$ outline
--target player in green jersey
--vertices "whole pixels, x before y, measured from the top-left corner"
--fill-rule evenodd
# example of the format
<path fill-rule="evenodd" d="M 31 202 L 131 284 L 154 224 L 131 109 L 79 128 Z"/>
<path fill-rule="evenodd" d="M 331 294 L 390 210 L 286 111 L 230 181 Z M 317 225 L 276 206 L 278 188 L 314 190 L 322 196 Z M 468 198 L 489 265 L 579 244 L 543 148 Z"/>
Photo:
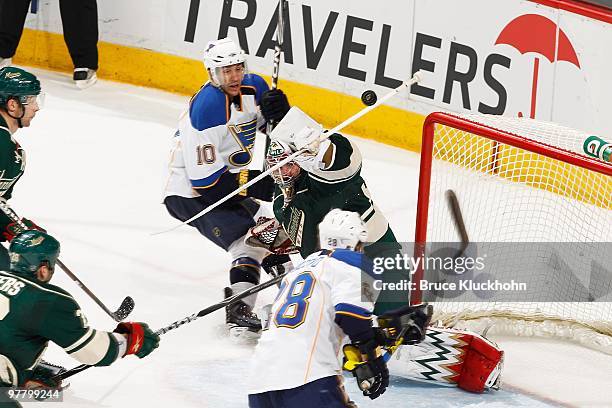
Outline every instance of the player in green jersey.
<path fill-rule="evenodd" d="M 25 165 L 25 153 L 13 136 L 19 128 L 28 127 L 38 111 L 42 106 L 42 98 L 40 82 L 33 74 L 16 67 L 8 67 L 0 69 L 0 200 L 10 200 L 15 184 L 24 173 Z M 10 241 L 15 235 L 15 226 L 4 213 L 0 212 L 0 241 Z M 6 270 L 9 266 L 8 254 L 5 247 L 0 244 L 0 270 Z M 30 228 L 37 228 L 31 221 L 23 219 Z"/>
<path fill-rule="evenodd" d="M 45 376 L 43 370 L 37 370 L 37 365 L 50 340 L 60 346 L 70 355 L 82 363 L 97 366 L 106 366 L 127 355 L 134 354 L 142 359 L 158 347 L 160 338 L 145 323 L 131 322 L 121 322 L 112 333 L 91 328 L 75 299 L 66 291 L 50 283 L 60 248 L 59 242 L 43 231 L 29 230 L 16 236 L 9 245 L 10 271 L 0 271 L 0 386 L 36 387 L 40 385 L 56 387 L 60 385 Z"/>
<path fill-rule="evenodd" d="M 369 242 L 364 251 L 368 257 L 378 256 L 380 252 L 397 250 L 399 246 L 386 218 L 374 203 L 364 180 L 361 176 L 362 158 L 359 149 L 352 141 L 340 134 L 334 134 L 322 143 L 315 142 L 306 152 L 272 173 L 276 186 L 273 205 L 275 216 L 282 225 L 294 244 L 299 248 L 301 256 L 305 258 L 319 248 L 317 227 L 327 213 L 334 208 L 359 213 L 369 232 Z M 272 141 L 269 147 L 267 157 L 268 166 L 272 166 L 296 151 L 316 140 L 322 131 L 322 126 L 294 106 L 271 134 Z M 301 133 L 304 128 L 309 130 Z"/>
<path fill-rule="evenodd" d="M 369 232 L 369 241 L 364 248 L 364 253 L 371 259 L 378 257 L 394 257 L 401 252 L 401 248 L 386 218 L 374 203 L 364 180 L 361 176 L 362 158 L 358 147 L 349 139 L 340 134 L 332 134 L 326 141 L 318 142 L 323 130 L 322 126 L 296 107 L 292 107 L 271 133 L 271 141 L 266 159 L 269 167 L 286 158 L 294 152 L 306 148 L 305 152 L 272 173 L 276 186 L 273 204 L 274 215 L 282 226 L 282 230 L 299 250 L 300 255 L 304 258 L 319 249 L 317 227 L 327 213 L 334 208 L 359 213 Z M 383 293 L 379 296 L 375 311 L 379 313 L 404 305 L 408 298 L 408 293 Z M 393 282 L 409 278 L 406 272 L 399 271 L 386 271 L 385 282 Z"/>

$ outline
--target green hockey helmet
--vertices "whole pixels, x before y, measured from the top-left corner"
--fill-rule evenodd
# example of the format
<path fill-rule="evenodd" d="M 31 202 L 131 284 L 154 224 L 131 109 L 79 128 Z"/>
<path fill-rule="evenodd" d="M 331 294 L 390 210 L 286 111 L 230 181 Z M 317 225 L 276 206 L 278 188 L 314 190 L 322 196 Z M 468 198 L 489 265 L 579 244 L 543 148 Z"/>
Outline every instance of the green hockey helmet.
<path fill-rule="evenodd" d="M 42 263 L 46 262 L 51 270 L 53 270 L 60 251 L 60 244 L 55 238 L 41 231 L 35 230 L 28 230 L 17 235 L 11 242 L 9 247 L 10 265 L 10 271 L 18 274 L 29 275 L 34 274 Z"/>
<path fill-rule="evenodd" d="M 27 97 L 41 95 L 41 87 L 40 82 L 36 77 L 36 76 L 20 68 L 10 66 L 0 69 L 0 106 L 5 106 L 8 100 L 12 98 L 16 98 L 23 104 L 27 103 Z"/>

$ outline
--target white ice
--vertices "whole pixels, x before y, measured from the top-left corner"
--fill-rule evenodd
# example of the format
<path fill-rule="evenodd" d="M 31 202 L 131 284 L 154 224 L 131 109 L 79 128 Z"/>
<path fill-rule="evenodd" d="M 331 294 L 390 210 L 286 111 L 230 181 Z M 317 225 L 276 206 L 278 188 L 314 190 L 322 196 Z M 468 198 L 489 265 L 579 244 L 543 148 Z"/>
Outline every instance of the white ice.
<path fill-rule="evenodd" d="M 185 108 L 189 98 L 144 88 L 102 81 L 84 92 L 75 89 L 67 75 L 36 70 L 47 94 L 47 106 L 39 112 L 31 127 L 15 134 L 27 153 L 27 167 L 10 203 L 16 211 L 48 229 L 62 244 L 62 260 L 113 310 L 127 294 L 134 298 L 137 306 L 128 320 L 148 322 L 153 328 L 163 327 L 222 299 L 222 289 L 227 283 L 230 258 L 188 226 L 156 237 L 150 234 L 176 224 L 160 203 L 170 139 L 181 111 Z M 159 349 L 143 361 L 131 356 L 109 367 L 90 369 L 71 378 L 62 407 L 246 407 L 245 375 L 253 348 L 233 345 L 220 332 L 225 313 L 220 311 L 164 335 Z M 347 376 L 346 387 L 361 407 L 385 406 L 400 407 L 516 406 L 527 407 L 556 405 L 589 406 L 612 406 L 612 357 L 565 343 L 532 340 L 500 339 L 500 345 L 507 351 L 503 390 L 478 396 L 455 389 L 420 385 L 395 377 L 386 394 L 372 402 L 360 396 L 353 380 Z M 413 239 L 419 155 L 366 140 L 356 139 L 365 157 L 363 173 L 375 200 L 390 220 L 400 240 Z M 58 270 L 53 282 L 67 289 L 77 298 L 93 327 L 112 331 L 115 325 L 71 280 Z M 49 346 L 46 359 L 70 367 L 79 364 L 54 345 Z M 260 296 L 260 302 L 274 295 L 272 288 Z"/>

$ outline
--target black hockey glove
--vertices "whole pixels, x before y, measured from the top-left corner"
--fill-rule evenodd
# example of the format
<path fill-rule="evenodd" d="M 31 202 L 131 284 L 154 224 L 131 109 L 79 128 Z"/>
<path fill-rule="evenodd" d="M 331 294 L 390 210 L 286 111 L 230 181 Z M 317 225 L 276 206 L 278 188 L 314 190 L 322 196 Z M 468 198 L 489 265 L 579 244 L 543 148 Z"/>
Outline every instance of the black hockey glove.
<path fill-rule="evenodd" d="M 246 193 L 243 193 L 248 197 L 250 197 L 265 201 L 271 202 L 273 199 L 275 183 L 273 177 L 265 177 L 246 189 Z M 260 175 L 263 172 L 256 170 L 243 170 L 236 174 L 238 182 L 238 187 L 243 185 Z"/>
<path fill-rule="evenodd" d="M 375 399 L 384 393 L 389 384 L 389 372 L 385 361 L 378 343 L 375 339 L 371 339 L 365 342 L 357 342 L 353 344 L 348 344 L 343 347 L 344 361 L 344 369 L 350 371 L 356 379 L 359 388 L 363 394 L 371 399 Z"/>
<path fill-rule="evenodd" d="M 41 360 L 34 368 L 28 380 L 27 379 L 21 387 L 28 389 L 45 389 L 50 388 L 62 390 L 62 379 L 55 379 L 55 377 L 67 371 L 65 368 L 61 366 L 52 364 Z M 47 398 L 46 396 L 39 399 L 40 400 Z"/>
<path fill-rule="evenodd" d="M 290 109 L 290 106 L 287 98 L 283 91 L 279 89 L 275 89 L 264 92 L 261 98 L 260 105 L 261 113 L 267 122 L 277 123 L 281 121 Z"/>
<path fill-rule="evenodd" d="M 424 340 L 426 329 L 430 322 L 433 312 L 433 307 L 427 303 L 414 306 L 406 306 L 386 312 L 378 316 L 377 320 L 380 329 L 383 333 L 388 346 L 392 346 L 394 342 L 401 338 L 404 345 L 416 344 Z"/>

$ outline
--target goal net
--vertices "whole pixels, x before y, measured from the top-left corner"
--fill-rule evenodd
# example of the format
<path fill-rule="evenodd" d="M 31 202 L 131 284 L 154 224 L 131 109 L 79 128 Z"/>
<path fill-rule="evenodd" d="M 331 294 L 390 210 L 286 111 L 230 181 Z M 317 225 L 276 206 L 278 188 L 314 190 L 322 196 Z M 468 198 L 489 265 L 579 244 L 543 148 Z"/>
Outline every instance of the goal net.
<path fill-rule="evenodd" d="M 424 300 L 433 302 L 436 312 L 434 319 L 446 325 L 512 334 L 567 338 L 612 354 L 612 164 L 583 153 L 585 141 L 592 135 L 554 124 L 527 119 L 485 115 L 455 115 L 435 112 L 426 118 L 423 136 L 415 242 L 425 244 L 417 255 L 433 256 L 450 243 L 461 241 L 461 231 L 450 209 L 447 190 L 452 190 L 456 195 L 470 243 L 466 249 L 464 244 L 461 257 L 481 257 L 484 269 L 473 268 L 461 274 L 426 267 L 417 269 L 415 281 L 458 282 L 462 280 L 524 283 L 523 287 L 505 290 L 468 289 L 456 292 L 414 290 L 411 295 L 412 303 Z"/>

